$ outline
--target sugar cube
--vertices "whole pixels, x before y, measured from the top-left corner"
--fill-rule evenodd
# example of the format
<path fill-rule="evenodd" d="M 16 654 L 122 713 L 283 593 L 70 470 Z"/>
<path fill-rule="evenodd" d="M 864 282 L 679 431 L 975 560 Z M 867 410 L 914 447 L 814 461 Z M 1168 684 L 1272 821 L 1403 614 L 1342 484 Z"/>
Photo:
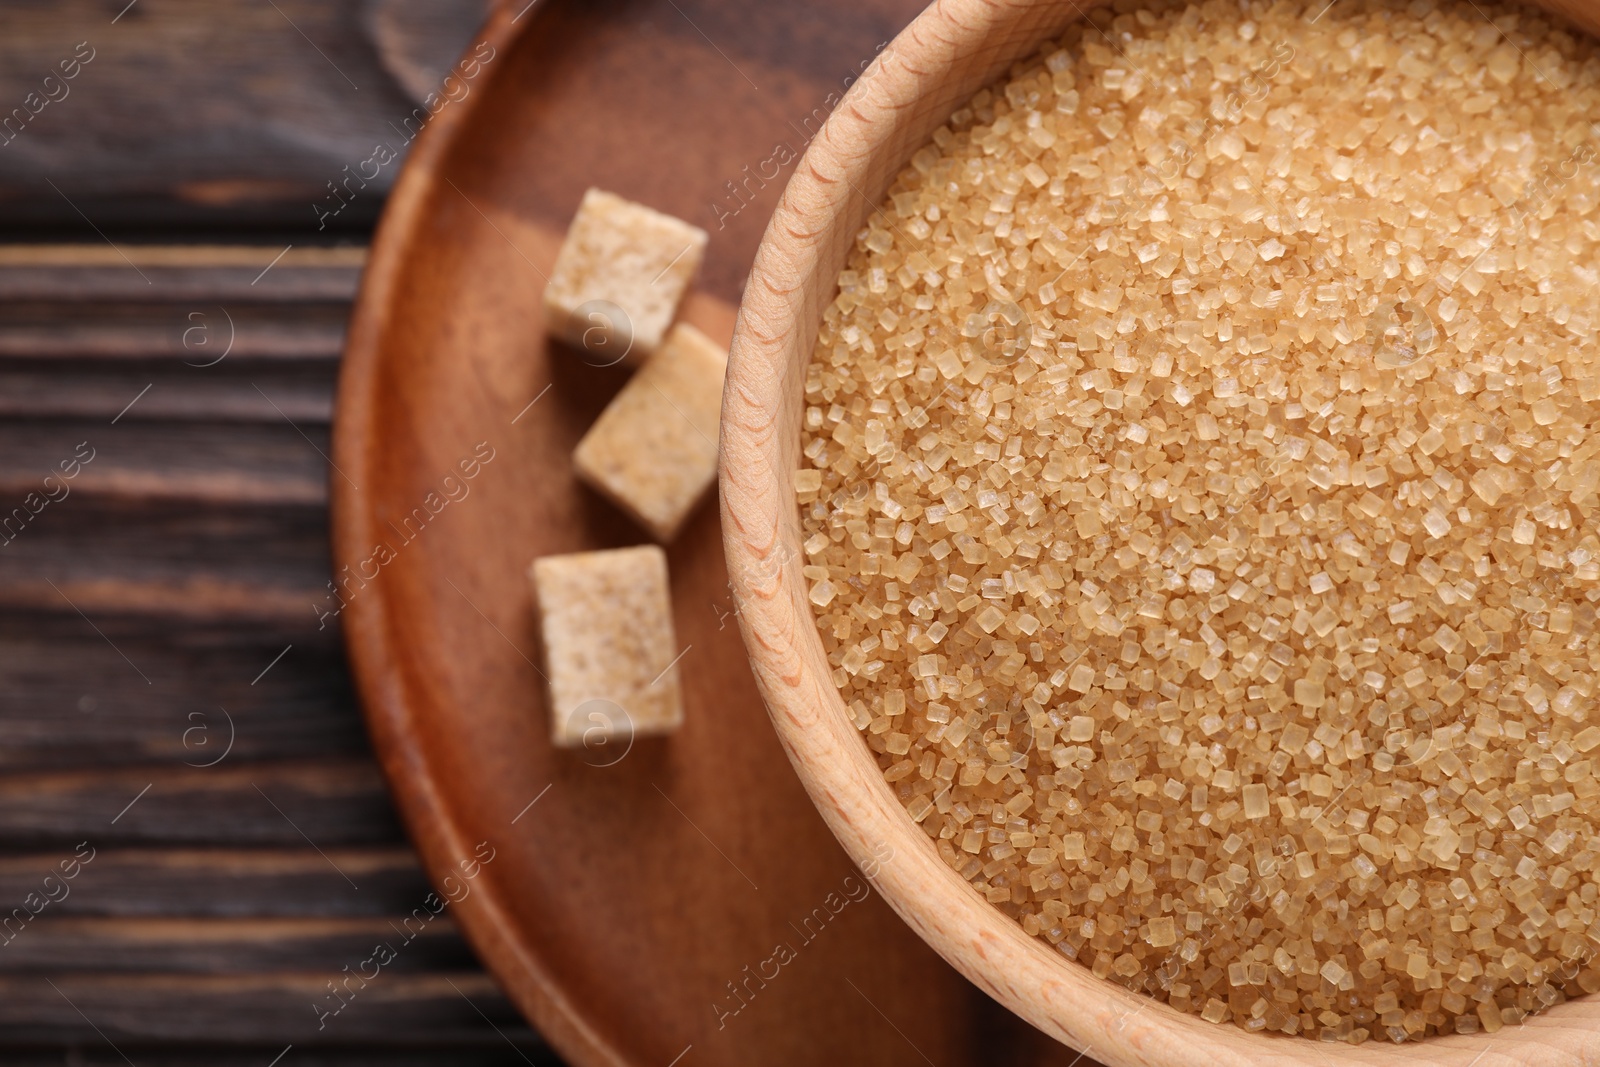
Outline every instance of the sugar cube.
<path fill-rule="evenodd" d="M 701 261 L 707 239 L 705 231 L 673 217 L 592 187 L 587 191 L 569 229 L 544 292 L 544 307 L 549 333 L 584 350 L 591 362 L 641 364 L 657 350 Z"/>
<path fill-rule="evenodd" d="M 682 723 L 683 713 L 665 555 L 659 547 L 649 545 L 542 557 L 530 568 L 549 690 L 552 740 L 557 747 L 588 747 L 625 737 L 670 733 Z"/>
<path fill-rule="evenodd" d="M 581 478 L 625 511 L 659 542 L 668 543 L 715 479 L 721 398 L 727 353 L 693 326 L 680 323 L 672 328 L 659 352 L 641 368 L 606 408 L 575 449 L 574 464 Z"/>

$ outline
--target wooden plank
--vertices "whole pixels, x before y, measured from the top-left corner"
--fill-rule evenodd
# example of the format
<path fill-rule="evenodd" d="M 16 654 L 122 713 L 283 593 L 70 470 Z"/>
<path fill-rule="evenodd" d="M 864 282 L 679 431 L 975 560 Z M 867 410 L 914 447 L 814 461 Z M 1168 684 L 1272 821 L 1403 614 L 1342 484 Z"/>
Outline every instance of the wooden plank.
<path fill-rule="evenodd" d="M 502 1044 L 506 1038 L 532 1043 L 533 1037 L 487 976 L 476 971 L 417 974 L 378 972 L 378 976 L 358 991 L 338 1016 L 320 1017 L 321 1005 L 338 1005 L 328 983 L 343 976 L 343 961 L 324 970 L 244 976 L 210 975 L 58 973 L 54 975 L 0 976 L 0 1027 L 11 1041 L 97 1044 L 154 1041 L 282 1041 L 286 1043 L 373 1041 L 399 1042 L 424 1036 L 439 1042 Z"/>
<path fill-rule="evenodd" d="M 102 576 L 55 579 L 13 579 L 14 569 L 0 565 L 0 611 L 70 614 L 77 610 L 102 628 L 107 617 L 119 614 L 182 619 L 186 621 L 234 624 L 250 621 L 297 627 L 308 618 L 308 607 L 316 603 L 327 590 L 305 585 L 295 590 L 207 575 L 154 574 L 135 577 Z M 20 559 L 20 553 L 5 558 Z"/>
<path fill-rule="evenodd" d="M 231 302 L 225 305 L 209 297 L 133 308 L 74 302 L 51 305 L 0 305 L 0 360 L 40 361 L 59 373 L 70 369 L 50 365 L 65 360 L 93 359 L 165 363 L 173 372 L 181 362 L 197 371 L 208 370 L 223 358 L 232 367 L 242 362 L 283 361 L 337 362 L 342 350 L 347 308 L 343 303 L 326 305 L 271 305 L 258 308 Z"/>
<path fill-rule="evenodd" d="M 235 762 L 366 754 L 368 742 L 346 675 L 336 625 L 319 632 L 301 633 L 312 615 L 308 608 L 294 634 L 263 633 L 258 629 L 181 628 L 169 631 L 163 641 L 138 640 L 151 627 L 148 619 L 98 621 L 116 649 L 75 615 L 0 620 L 0 770 L 32 770 L 153 763 L 202 765 L 225 759 Z M 155 684 L 143 685 L 117 650 L 121 648 Z"/>
<path fill-rule="evenodd" d="M 399 845 L 359 848 L 324 846 L 321 854 L 301 841 L 296 848 L 241 848 L 223 844 L 207 848 L 99 848 L 73 881 L 70 896 L 47 907 L 54 916 L 381 917 L 410 914 L 433 890 L 411 849 Z M 74 855 L 74 845 L 61 843 L 36 851 L 0 856 L 0 915 L 22 905 L 28 894 L 40 892 L 44 877 Z"/>
<path fill-rule="evenodd" d="M 43 108 L 6 147 L 7 166 L 0 178 L 0 217 L 13 231 L 21 224 L 95 235 L 78 211 L 115 236 L 120 227 L 191 227 L 202 240 L 225 228 L 294 227 L 308 236 L 369 230 L 400 162 L 390 162 L 366 183 L 346 186 L 349 204 L 319 233 L 314 203 L 337 203 L 328 186 L 348 179 L 381 140 L 404 155 L 424 86 L 432 90 L 468 43 L 484 14 L 485 2 L 413 5 L 355 0 L 290 0 L 218 7 L 203 0 L 142 0 L 132 5 L 71 1 L 9 11 L 0 49 L 0 98 L 16 106 L 86 38 L 95 52 L 65 87 L 71 94 Z M 151 84 L 150 71 L 162 71 L 159 84 Z"/>
<path fill-rule="evenodd" d="M 39 245 L 0 245 L 0 300 L 17 302 L 156 303 L 230 302 L 279 304 L 296 301 L 346 302 L 353 300 L 367 251 L 362 246 L 289 248 L 282 244 L 210 246 L 82 243 Z"/>
<path fill-rule="evenodd" d="M 113 918 L 57 916 L 48 909 L 0 947 L 0 975 L 71 971 L 242 974 L 273 971 L 335 971 L 369 958 L 379 943 L 395 948 L 395 959 L 384 967 L 384 972 L 471 971 L 476 961 L 446 911 L 425 923 L 414 920 L 409 928 L 400 925 L 404 916 L 361 918 Z"/>
<path fill-rule="evenodd" d="M 326 849 L 337 845 L 393 843 L 404 840 L 382 780 L 370 758 L 351 758 L 259 764 L 224 763 L 212 768 L 157 766 L 0 774 L 0 844 L 37 845 L 46 842 L 89 840 L 97 847 L 132 842 L 307 845 Z"/>
<path fill-rule="evenodd" d="M 270 618 L 247 618 L 231 622 L 203 617 L 196 618 L 107 615 L 93 618 L 94 627 L 87 625 L 83 616 L 73 612 L 0 612 L 0 639 L 14 639 L 16 635 L 31 634 L 43 640 L 50 636 L 64 640 L 81 639 L 85 648 L 97 641 L 114 657 L 115 653 L 96 632 L 115 639 L 120 648 L 124 641 L 143 642 L 179 667 L 170 676 L 172 681 L 181 683 L 187 678 L 214 678 L 182 658 L 235 648 L 246 661 L 256 657 L 252 649 L 268 650 L 246 677 L 249 682 L 284 647 L 279 638 L 288 633 L 297 638 L 295 653 L 315 648 L 335 661 L 322 661 L 317 670 L 325 667 L 341 672 L 344 649 L 336 618 L 328 618 L 326 628 L 306 627 L 305 622 L 315 620 L 310 609 L 296 613 L 288 628 L 273 628 Z M 14 677 L 0 667 L 0 678 Z M 288 666 L 298 655 L 281 661 Z"/>
<path fill-rule="evenodd" d="M 132 264 L 144 270 L 246 270 L 267 265 L 259 249 L 277 246 L 260 243 L 134 243 L 123 246 L 112 246 L 97 242 L 77 243 L 58 241 L 47 243 L 9 243 L 0 245 L 0 269 L 122 268 Z M 358 271 L 365 266 L 367 250 L 364 244 L 326 244 L 291 248 L 276 264 L 289 272 Z"/>
<path fill-rule="evenodd" d="M 9 13 L 0 49 L 0 99 L 18 103 L 87 36 L 96 55 L 69 84 L 70 96 L 43 109 L 6 148 L 9 163 L 0 184 L 0 219 L 93 233 L 75 209 L 114 233 L 118 225 L 219 227 L 290 226 L 317 233 L 313 203 L 331 195 L 327 186 L 368 158 L 380 138 L 403 152 L 408 138 L 396 128 L 416 107 L 395 77 L 405 51 L 395 49 L 392 35 L 378 35 L 372 13 L 379 5 L 352 0 L 295 0 L 217 7 L 202 0 L 141 0 L 124 14 L 89 0 L 71 0 L 44 8 L 23 7 Z M 369 229 L 399 161 L 384 167 L 325 231 Z M 448 67 L 482 16 L 481 4 L 438 5 L 465 30 L 444 36 L 446 55 L 437 66 Z M 72 200 L 69 204 L 45 182 L 48 177 Z M 162 71 L 159 87 L 149 83 L 151 70 Z"/>
<path fill-rule="evenodd" d="M 227 421 L 234 424 L 260 423 L 283 428 L 286 418 L 303 427 L 326 426 L 332 419 L 335 363 L 278 365 L 265 374 L 262 368 L 238 362 L 203 370 L 182 366 L 172 357 L 153 365 L 145 361 L 129 366 L 82 361 L 69 365 L 30 360 L 18 367 L 3 362 L 4 346 L 0 344 L 0 418 L 110 423 L 149 385 L 148 391 L 119 423 Z"/>
<path fill-rule="evenodd" d="M 156 498 L 156 506 L 147 507 L 134 500 L 105 499 L 79 494 L 87 474 L 71 485 L 72 497 L 51 503 L 20 530 L 15 516 L 0 513 L 0 518 L 14 521 L 0 537 L 0 568 L 8 556 L 27 560 L 56 582 L 120 574 L 131 580 L 164 580 L 177 587 L 207 577 L 297 590 L 329 575 L 318 511 L 276 498 L 241 474 L 255 499 L 232 505 L 181 497 Z M 74 553 L 101 555 L 105 558 L 74 561 Z"/>
<path fill-rule="evenodd" d="M 89 456 L 67 488 L 69 497 L 96 496 L 139 503 L 158 516 L 161 504 L 206 503 L 316 507 L 325 504 L 328 442 L 327 426 L 308 424 L 297 427 L 284 418 L 274 423 L 147 424 L 126 417 L 113 426 L 109 421 L 8 422 L 0 425 L 0 514 L 7 516 L 29 491 L 60 496 L 62 491 L 42 484 L 45 475 L 60 475 L 62 463 Z M 69 509 L 65 499 L 42 510 L 43 517 Z M 124 405 L 143 402 L 136 389 L 122 399 Z"/>
<path fill-rule="evenodd" d="M 275 1067 L 559 1067 L 561 1060 L 535 1036 L 529 1035 L 515 1045 L 475 1042 L 464 1045 L 449 1046 L 430 1041 L 428 1035 L 415 1036 L 402 1048 L 378 1040 L 359 1046 L 297 1044 Z M 266 1067 L 285 1050 L 285 1044 L 209 1044 L 196 1042 L 176 1045 L 141 1045 L 133 1050 L 138 1067 Z M 65 1056 L 59 1047 L 19 1047 L 5 1044 L 6 1067 L 62 1067 Z M 66 1054 L 68 1067 L 127 1067 L 127 1060 L 103 1043 L 96 1045 L 77 1044 Z"/>
<path fill-rule="evenodd" d="M 107 623 L 113 616 L 218 624 L 262 623 L 273 629 L 315 630 L 319 613 L 328 606 L 326 547 L 316 530 L 302 535 L 285 529 L 287 522 L 242 521 L 240 527 L 281 531 L 277 541 L 262 542 L 259 550 L 247 542 L 193 536 L 195 526 L 225 528 L 238 517 L 228 514 L 151 516 L 149 521 L 127 521 L 115 526 L 93 526 L 94 520 L 120 517 L 116 508 L 90 510 L 87 500 L 69 515 L 70 500 L 56 513 L 47 512 L 0 550 L 0 611 L 80 618 L 86 636 L 97 627 L 117 641 Z M 216 558 L 232 551 L 241 564 L 231 567 Z M 160 632 L 145 626 L 136 641 L 142 643 Z M 164 541 L 157 536 L 166 529 L 180 536 Z"/>

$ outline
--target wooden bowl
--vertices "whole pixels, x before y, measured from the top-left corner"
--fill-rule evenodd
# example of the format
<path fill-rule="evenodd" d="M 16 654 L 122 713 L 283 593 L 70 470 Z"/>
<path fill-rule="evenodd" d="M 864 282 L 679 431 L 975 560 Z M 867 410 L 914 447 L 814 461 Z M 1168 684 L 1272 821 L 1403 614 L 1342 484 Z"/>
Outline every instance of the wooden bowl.
<path fill-rule="evenodd" d="M 1045 1032 L 1116 1067 L 1205 1063 L 1228 1065 L 1352 1064 L 1545 1065 L 1591 1063 L 1600 1041 L 1600 998 L 1578 998 L 1494 1035 L 1444 1036 L 1401 1047 L 1374 1040 L 1357 1047 L 1251 1034 L 1229 1025 L 1213 1025 L 1093 976 L 1088 969 L 1064 960 L 981 897 L 938 857 L 932 842 L 908 817 L 852 723 L 833 683 L 801 574 L 800 525 L 791 476 L 799 465 L 802 384 L 821 318 L 856 233 L 909 157 L 959 104 L 1083 14 L 1089 0 L 941 0 L 903 31 L 853 86 L 801 160 L 768 227 L 744 296 L 732 350 L 724 402 L 721 481 L 725 549 L 742 630 L 761 691 L 788 755 L 834 833 L 863 868 L 874 869 L 881 894 L 916 932 L 979 987 Z M 1600 22 L 1598 0 L 1565 0 L 1544 5 L 1593 33 Z M 892 848 L 892 862 L 874 861 Z"/>

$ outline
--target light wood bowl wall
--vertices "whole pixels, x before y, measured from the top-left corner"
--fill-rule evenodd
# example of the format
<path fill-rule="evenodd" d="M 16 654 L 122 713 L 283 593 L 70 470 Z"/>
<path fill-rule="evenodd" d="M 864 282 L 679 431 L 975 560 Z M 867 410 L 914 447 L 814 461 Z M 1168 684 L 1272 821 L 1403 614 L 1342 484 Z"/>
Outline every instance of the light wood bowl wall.
<path fill-rule="evenodd" d="M 928 837 L 907 815 L 851 721 L 832 680 L 802 576 L 799 518 L 791 477 L 799 465 L 804 370 L 853 237 L 911 155 L 960 104 L 1095 5 L 1091 0 L 944 0 L 931 6 L 890 44 L 838 105 L 800 162 L 770 222 L 746 289 L 730 360 L 722 420 L 721 502 L 728 569 L 751 662 L 780 738 L 808 791 L 833 831 L 898 914 L 951 963 L 994 998 L 1051 1036 L 1115 1067 L 1407 1064 L 1434 1067 L 1549 1067 L 1600 1063 L 1600 997 L 1575 1000 L 1494 1035 L 1445 1036 L 1399 1047 L 1376 1039 L 1358 1047 L 1247 1033 L 1230 1024 L 1214 1025 L 1096 977 L 1026 934 L 943 862 Z M 1543 4 L 1594 33 L 1600 20 L 1600 0 Z"/>

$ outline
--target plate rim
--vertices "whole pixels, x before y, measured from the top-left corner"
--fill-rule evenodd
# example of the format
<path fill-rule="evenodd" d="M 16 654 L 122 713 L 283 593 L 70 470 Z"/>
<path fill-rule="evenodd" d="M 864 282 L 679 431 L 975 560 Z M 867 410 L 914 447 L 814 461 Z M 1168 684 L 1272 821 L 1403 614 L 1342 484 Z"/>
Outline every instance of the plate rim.
<path fill-rule="evenodd" d="M 369 460 L 378 431 L 374 399 L 381 377 L 387 314 L 409 263 L 408 254 L 437 191 L 444 162 L 489 95 L 487 88 L 437 112 L 421 130 L 401 167 L 370 242 L 366 265 L 351 312 L 338 381 L 332 428 L 332 463 L 360 483 L 374 472 Z M 372 583 L 342 611 L 343 636 L 358 701 L 376 757 L 402 823 L 430 881 L 437 888 L 437 872 L 453 869 L 454 857 L 471 854 L 471 845 L 408 724 L 421 716 L 419 689 L 401 681 L 411 673 L 390 631 L 390 596 L 383 584 Z M 500 890 L 490 881 L 452 907 L 458 927 L 480 961 L 540 1036 L 565 1060 L 608 1067 L 631 1067 L 631 1062 L 580 1012 L 542 961 L 501 932 L 515 926 Z M 364 558 L 361 546 L 372 544 L 377 524 L 353 487 L 329 470 L 331 561 L 334 573 Z M 498 57 L 511 53 L 553 4 L 534 0 L 513 16 L 511 3 L 496 3 L 466 49 L 488 42 Z M 489 84 L 505 75 L 499 67 L 489 73 Z"/>

